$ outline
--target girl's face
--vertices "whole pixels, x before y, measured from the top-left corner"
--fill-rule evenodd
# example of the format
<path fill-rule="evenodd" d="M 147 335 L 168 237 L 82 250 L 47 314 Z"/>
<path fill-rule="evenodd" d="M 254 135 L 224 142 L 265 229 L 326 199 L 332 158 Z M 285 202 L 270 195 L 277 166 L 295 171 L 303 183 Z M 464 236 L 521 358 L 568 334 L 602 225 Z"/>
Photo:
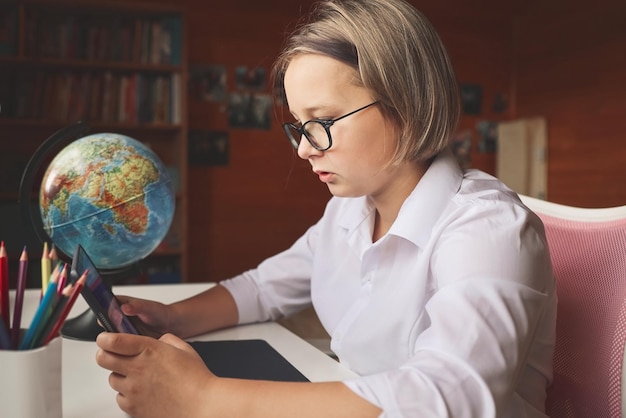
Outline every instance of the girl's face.
<path fill-rule="evenodd" d="M 396 148 L 397 134 L 392 124 L 384 118 L 378 106 L 374 105 L 334 123 L 330 129 L 332 136 L 332 147 L 325 151 L 319 151 L 313 148 L 304 137 L 300 142 L 297 155 L 310 162 L 313 172 L 319 176 L 320 181 L 326 184 L 333 195 L 343 197 L 354 197 L 367 195 L 376 196 L 387 191 L 399 178 L 403 171 L 400 166 L 389 164 Z M 327 56 L 315 54 L 302 54 L 294 57 L 286 70 L 284 81 L 285 90 L 290 111 L 298 123 L 304 123 L 312 119 L 332 120 L 353 111 L 376 100 L 367 89 L 358 83 L 357 76 L 351 67 Z"/>

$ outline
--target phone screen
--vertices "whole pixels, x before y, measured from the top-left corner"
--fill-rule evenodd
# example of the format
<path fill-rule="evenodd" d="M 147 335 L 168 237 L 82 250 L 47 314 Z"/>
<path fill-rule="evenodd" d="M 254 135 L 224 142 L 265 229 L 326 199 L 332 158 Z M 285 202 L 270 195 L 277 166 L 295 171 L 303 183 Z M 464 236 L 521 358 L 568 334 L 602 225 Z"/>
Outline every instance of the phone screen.
<path fill-rule="evenodd" d="M 86 278 L 85 285 L 81 293 L 84 298 L 96 315 L 101 324 L 108 332 L 116 332 L 136 334 L 140 334 L 136 327 L 131 321 L 129 317 L 122 312 L 119 302 L 103 280 L 99 272 L 81 245 L 78 245 L 72 262 L 71 276 L 73 281 L 77 281 L 86 269 L 88 272 Z"/>

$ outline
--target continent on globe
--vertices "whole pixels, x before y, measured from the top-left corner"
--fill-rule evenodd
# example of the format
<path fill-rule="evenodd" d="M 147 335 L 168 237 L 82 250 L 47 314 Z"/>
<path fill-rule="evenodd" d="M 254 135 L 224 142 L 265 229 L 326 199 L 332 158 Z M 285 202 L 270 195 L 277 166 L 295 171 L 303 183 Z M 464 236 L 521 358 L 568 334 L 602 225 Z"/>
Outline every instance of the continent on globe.
<path fill-rule="evenodd" d="M 42 181 L 39 200 L 43 226 L 52 241 L 65 255 L 71 255 L 78 244 L 82 245 L 99 268 L 119 268 L 143 259 L 156 248 L 168 232 L 174 215 L 175 199 L 172 182 L 166 167 L 152 150 L 140 142 L 127 136 L 111 133 L 98 133 L 81 138 L 73 142 L 60 151 L 47 168 Z"/>

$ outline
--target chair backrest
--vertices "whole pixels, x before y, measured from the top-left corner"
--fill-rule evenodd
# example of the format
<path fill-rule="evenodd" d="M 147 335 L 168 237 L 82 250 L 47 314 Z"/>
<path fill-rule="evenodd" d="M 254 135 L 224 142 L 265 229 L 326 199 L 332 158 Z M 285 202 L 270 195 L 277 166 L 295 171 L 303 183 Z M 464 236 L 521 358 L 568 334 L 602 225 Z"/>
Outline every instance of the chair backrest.
<path fill-rule="evenodd" d="M 548 390 L 546 411 L 550 417 L 612 417 L 621 417 L 626 397 L 621 393 L 623 388 L 626 333 L 626 206 L 593 209 L 579 208 L 552 203 L 521 195 L 523 202 L 543 220 L 557 283 L 557 295 L 558 299 L 553 383 Z"/>

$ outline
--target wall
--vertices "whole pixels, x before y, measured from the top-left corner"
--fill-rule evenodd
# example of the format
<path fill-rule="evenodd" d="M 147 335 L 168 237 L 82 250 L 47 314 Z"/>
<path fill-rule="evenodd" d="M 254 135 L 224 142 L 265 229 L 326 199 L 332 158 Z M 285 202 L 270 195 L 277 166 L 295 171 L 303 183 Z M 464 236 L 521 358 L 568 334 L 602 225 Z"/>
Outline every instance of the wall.
<path fill-rule="evenodd" d="M 460 128 L 473 131 L 472 166 L 494 173 L 494 155 L 477 152 L 476 124 L 482 120 L 495 120 L 542 115 L 548 119 L 548 198 L 556 202 L 592 207 L 624 204 L 626 200 L 625 174 L 626 148 L 622 145 L 626 124 L 626 24 L 626 3 L 622 0 L 604 0 L 591 4 L 578 0 L 523 0 L 467 2 L 462 0 L 411 0 L 435 25 L 448 49 L 460 82 L 482 84 L 484 97 L 483 110 L 479 115 L 462 117 Z M 273 121 L 272 130 L 229 129 L 224 106 L 191 100 L 189 104 L 190 128 L 228 130 L 230 137 L 230 164 L 225 167 L 190 167 L 190 280 L 219 280 L 254 266 L 266 257 L 287 247 L 319 217 L 330 194 L 311 174 L 307 163 L 300 161 L 290 148 L 278 126 L 279 117 Z M 235 0 L 227 1 L 181 0 L 188 10 L 189 64 L 221 64 L 227 66 L 229 87 L 233 89 L 233 72 L 238 65 L 270 67 L 287 32 L 299 15 L 310 8 L 313 0 Z M 492 111 L 493 97 L 499 93 L 507 97 L 509 108 L 500 113 Z M 163 3 L 180 2 L 176 0 L 153 0 Z"/>
<path fill-rule="evenodd" d="M 189 176 L 190 204 L 190 281 L 221 280 L 254 266 L 265 258 L 286 248 L 320 217 L 330 193 L 311 173 L 309 164 L 299 159 L 287 142 L 277 120 L 272 120 L 272 130 L 253 130 L 229 129 L 223 105 L 192 100 L 189 105 L 190 128 L 228 130 L 230 138 L 230 161 L 227 167 L 190 167 Z M 270 67 L 281 46 L 285 33 L 301 11 L 309 9 L 311 1 L 247 1 L 223 2 L 218 5 L 200 0 L 187 0 L 189 31 L 189 57 L 191 66 L 202 64 L 226 65 L 229 89 L 233 88 L 233 74 L 236 66 Z M 414 4 L 426 14 L 438 30 L 447 46 L 461 82 L 482 84 L 485 101 L 482 115 L 463 118 L 462 127 L 473 129 L 478 120 L 510 117 L 509 113 L 495 115 L 490 109 L 492 98 L 497 91 L 508 94 L 511 84 L 510 73 L 511 9 L 501 5 L 499 1 L 491 0 L 478 10 L 459 0 L 434 2 L 416 0 Z M 493 155 L 484 154 L 476 157 L 473 164 L 493 173 Z"/>
<path fill-rule="evenodd" d="M 481 84 L 483 91 L 483 110 L 479 115 L 462 117 L 460 128 L 473 131 L 472 166 L 494 173 L 494 154 L 477 152 L 476 124 L 482 120 L 498 120 L 541 115 L 547 117 L 549 133 L 548 160 L 548 198 L 559 203 L 593 207 L 625 204 L 626 148 L 623 144 L 626 124 L 626 3 L 622 0 L 603 0 L 594 3 L 578 0 L 484 0 L 478 3 L 459 0 L 411 0 L 435 25 L 448 49 L 460 82 Z M 319 218 L 330 193 L 311 173 L 307 163 L 299 160 L 288 144 L 278 125 L 279 117 L 273 121 L 272 130 L 229 129 L 224 106 L 190 100 L 189 106 L 190 128 L 228 130 L 230 137 L 230 164 L 225 167 L 190 167 L 189 178 L 190 200 L 190 281 L 219 280 L 254 266 L 266 257 L 287 247 Z M 310 8 L 313 0 L 240 0 L 218 1 L 190 0 L 152 0 L 161 3 L 183 3 L 188 10 L 189 64 L 221 64 L 227 66 L 229 87 L 233 89 L 233 72 L 238 65 L 270 67 L 287 32 L 299 15 Z M 494 96 L 499 93 L 507 97 L 509 106 L 504 112 L 493 112 Z M 20 147 L 20 141 L 2 147 Z M 129 2 L 142 2 L 146 0 L 123 0 Z M 102 0 L 81 0 L 87 3 Z"/>
<path fill-rule="evenodd" d="M 231 276 L 255 265 L 264 258 L 286 248 L 318 218 L 329 195 L 328 191 L 309 174 L 305 163 L 298 159 L 274 121 L 271 130 L 229 129 L 225 107 L 220 104 L 192 101 L 190 105 L 190 129 L 228 130 L 230 145 L 230 161 L 227 167 L 190 167 L 189 177 L 190 203 L 190 280 L 217 280 Z M 224 2 L 221 8 L 206 4 L 202 1 L 189 1 L 189 14 L 190 64 L 217 64 L 226 66 L 228 87 L 234 89 L 234 69 L 239 66 L 269 68 L 281 45 L 285 25 L 297 15 L 297 7 L 271 3 L 250 2 L 246 5 Z"/>
<path fill-rule="evenodd" d="M 622 0 L 605 0 L 596 2 L 560 0 L 548 2 L 536 0 L 524 2 L 516 12 L 515 33 L 515 83 L 517 113 L 520 117 L 542 115 L 548 119 L 548 199 L 559 203 L 590 207 L 599 207 L 626 204 L 626 136 L 626 3 Z"/>

